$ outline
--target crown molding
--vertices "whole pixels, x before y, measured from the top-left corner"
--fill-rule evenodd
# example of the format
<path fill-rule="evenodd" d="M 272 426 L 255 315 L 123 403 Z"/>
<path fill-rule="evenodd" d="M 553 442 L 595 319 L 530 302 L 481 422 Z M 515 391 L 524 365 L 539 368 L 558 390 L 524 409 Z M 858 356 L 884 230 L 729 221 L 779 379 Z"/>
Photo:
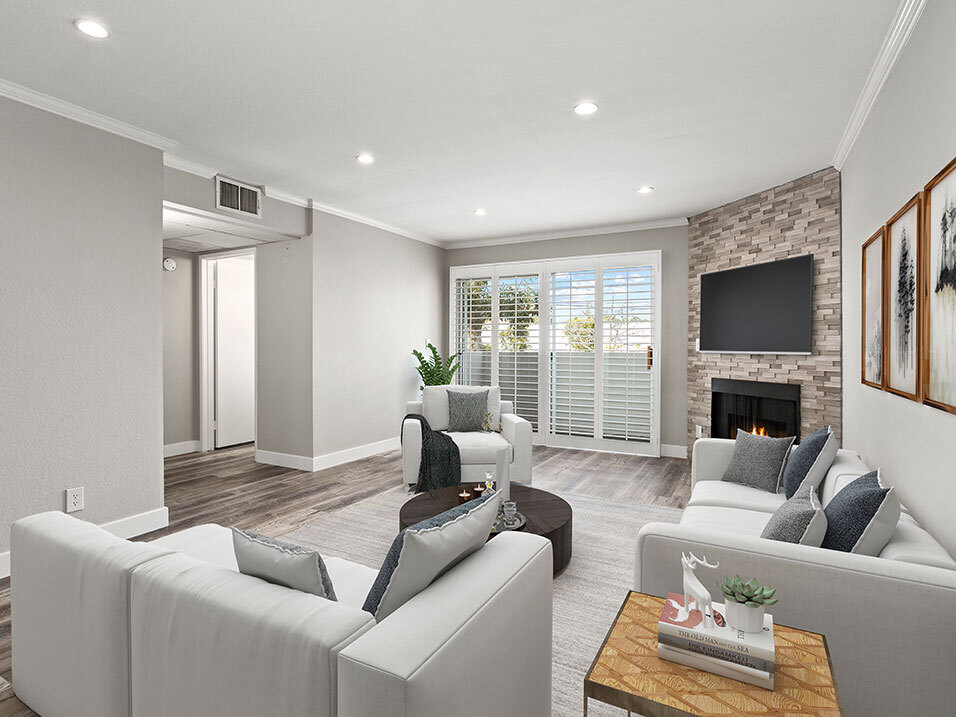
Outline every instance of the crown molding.
<path fill-rule="evenodd" d="M 207 179 L 215 176 L 219 172 L 214 168 L 210 167 L 176 156 L 164 152 L 164 165 L 171 168 L 193 174 Z"/>
<path fill-rule="evenodd" d="M 837 170 L 841 170 L 867 119 L 883 87 L 895 64 L 907 43 L 918 21 L 925 6 L 925 0 L 901 0 L 900 4 L 854 108 L 832 160 L 832 164 Z"/>
<path fill-rule="evenodd" d="M 310 206 L 310 199 L 303 197 L 277 189 L 271 186 L 267 185 L 263 187 L 266 196 L 277 200 L 297 206 L 307 208 Z"/>
<path fill-rule="evenodd" d="M 418 234 L 357 214 L 319 203 L 310 199 L 311 209 L 333 215 L 370 226 L 423 243 L 441 248 L 447 248 L 447 244 L 423 235 Z"/>
<path fill-rule="evenodd" d="M 673 218 L 660 220 L 587 228 L 588 227 L 558 232 L 546 232 L 494 238 L 458 241 L 446 240 L 443 245 L 448 249 L 455 249 L 472 248 L 538 241 L 567 238 L 598 236 L 632 231 L 658 229 L 685 226 L 689 225 L 687 218 Z"/>
<path fill-rule="evenodd" d="M 160 135 L 100 114 L 65 101 L 8 81 L 0 79 L 0 95 L 19 102 L 146 145 L 165 152 L 176 144 L 174 141 Z"/>

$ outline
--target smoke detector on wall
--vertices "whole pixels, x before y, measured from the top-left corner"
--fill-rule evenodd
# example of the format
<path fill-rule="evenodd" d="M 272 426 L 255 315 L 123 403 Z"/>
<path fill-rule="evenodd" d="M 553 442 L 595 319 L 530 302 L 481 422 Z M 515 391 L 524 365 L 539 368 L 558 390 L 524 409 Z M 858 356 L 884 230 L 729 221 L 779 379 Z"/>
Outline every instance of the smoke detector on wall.
<path fill-rule="evenodd" d="M 163 261 L 163 270 L 170 272 L 175 271 L 177 264 L 174 258 L 169 257 L 165 257 Z"/>
<path fill-rule="evenodd" d="M 217 175 L 216 180 L 216 206 L 221 209 L 257 217 L 261 217 L 261 188 L 240 183 Z"/>

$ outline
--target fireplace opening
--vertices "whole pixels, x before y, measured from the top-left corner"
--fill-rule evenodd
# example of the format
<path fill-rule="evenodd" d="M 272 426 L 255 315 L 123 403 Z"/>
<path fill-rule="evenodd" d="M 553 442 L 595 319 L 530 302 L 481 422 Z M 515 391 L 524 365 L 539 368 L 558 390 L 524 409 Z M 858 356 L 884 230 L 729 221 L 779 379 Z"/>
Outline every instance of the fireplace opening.
<path fill-rule="evenodd" d="M 800 385 L 724 379 L 712 380 L 712 398 L 711 437 L 735 439 L 738 429 L 757 434 L 773 437 L 796 436 L 796 441 L 800 440 Z"/>

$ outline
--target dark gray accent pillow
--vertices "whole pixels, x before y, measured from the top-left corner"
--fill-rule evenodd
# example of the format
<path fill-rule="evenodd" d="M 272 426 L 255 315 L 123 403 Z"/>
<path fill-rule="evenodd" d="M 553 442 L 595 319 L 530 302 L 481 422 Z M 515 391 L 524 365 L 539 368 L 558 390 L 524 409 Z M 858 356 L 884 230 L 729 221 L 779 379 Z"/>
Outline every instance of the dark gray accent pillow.
<path fill-rule="evenodd" d="M 762 538 L 817 547 L 821 545 L 825 535 L 827 526 L 826 516 L 817 496 L 816 487 L 807 481 L 784 503 L 774 512 L 761 534 Z"/>
<path fill-rule="evenodd" d="M 822 548 L 867 555 L 878 556 L 896 529 L 901 510 L 900 502 L 893 488 L 885 488 L 881 485 L 879 471 L 872 471 L 849 483 L 834 496 L 824 509 L 827 520 L 827 530 L 822 544 Z"/>
<path fill-rule="evenodd" d="M 487 414 L 488 390 L 463 392 L 449 389 L 447 392 L 449 408 L 449 432 L 455 432 L 482 431 L 486 412 Z"/>
<path fill-rule="evenodd" d="M 828 426 L 815 432 L 803 440 L 792 452 L 788 458 L 782 479 L 783 490 L 788 499 L 794 495 L 806 479 L 816 487 L 823 481 L 836 455 L 837 449 L 836 440 Z"/>
<path fill-rule="evenodd" d="M 796 437 L 776 438 L 760 436 L 738 429 L 732 459 L 721 480 L 741 484 L 770 492 L 776 493 L 788 453 Z"/>
<path fill-rule="evenodd" d="M 337 600 L 332 583 L 325 564 L 320 554 L 308 548 L 279 541 L 266 536 L 241 530 L 233 527 L 233 543 L 237 562 L 240 572 L 268 582 L 333 600 Z"/>

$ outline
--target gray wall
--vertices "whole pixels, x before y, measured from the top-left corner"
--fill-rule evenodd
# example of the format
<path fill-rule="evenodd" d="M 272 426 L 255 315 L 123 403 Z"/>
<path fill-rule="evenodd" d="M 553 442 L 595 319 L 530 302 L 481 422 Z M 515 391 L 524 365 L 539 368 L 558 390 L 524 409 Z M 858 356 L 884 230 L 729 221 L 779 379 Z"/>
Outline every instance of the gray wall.
<path fill-rule="evenodd" d="M 313 308 L 313 238 L 305 238 L 286 242 L 263 245 L 256 248 L 257 411 L 256 448 L 260 450 L 309 457 L 313 456 Z"/>
<path fill-rule="evenodd" d="M 956 133 L 952 124 L 956 113 L 956 97 L 948 81 L 953 66 L 951 34 L 956 22 L 956 2 L 929 2 L 907 45 L 896 64 L 842 170 L 843 199 L 844 393 L 844 445 L 860 450 L 871 467 L 882 466 L 885 483 L 896 486 L 905 504 L 911 508 L 919 520 L 956 555 L 956 529 L 952 520 L 956 506 L 956 483 L 953 479 L 953 467 L 956 463 L 956 416 L 860 384 L 861 289 L 861 244 L 956 155 Z"/>
<path fill-rule="evenodd" d="M 528 261 L 564 257 L 662 249 L 663 331 L 661 347 L 662 377 L 661 443 L 681 446 L 685 444 L 687 381 L 686 341 L 688 326 L 688 231 L 685 226 L 664 229 L 644 230 L 592 236 L 585 236 L 450 250 L 446 252 L 448 267 L 454 266 L 514 261 Z"/>
<path fill-rule="evenodd" d="M 86 509 L 76 516 L 100 523 L 163 507 L 162 421 L 161 206 L 163 191 L 162 157 L 160 151 L 0 97 L 0 147 L 4 148 L 0 184 L 3 208 L 0 212 L 0 315 L 4 316 L 0 351 L 0 551 L 9 550 L 9 527 L 15 519 L 37 512 L 64 509 L 64 488 L 85 486 Z"/>
<path fill-rule="evenodd" d="M 162 271 L 163 327 L 163 377 L 164 445 L 200 440 L 199 408 L 199 262 L 196 254 L 165 249 L 162 256 L 176 259 L 177 267 L 173 272 Z"/>
<path fill-rule="evenodd" d="M 318 456 L 398 436 L 406 401 L 417 399 L 419 382 L 411 349 L 422 348 L 427 339 L 443 349 L 447 298 L 445 250 L 346 219 L 317 211 L 313 213 L 314 269 L 314 454 Z"/>

